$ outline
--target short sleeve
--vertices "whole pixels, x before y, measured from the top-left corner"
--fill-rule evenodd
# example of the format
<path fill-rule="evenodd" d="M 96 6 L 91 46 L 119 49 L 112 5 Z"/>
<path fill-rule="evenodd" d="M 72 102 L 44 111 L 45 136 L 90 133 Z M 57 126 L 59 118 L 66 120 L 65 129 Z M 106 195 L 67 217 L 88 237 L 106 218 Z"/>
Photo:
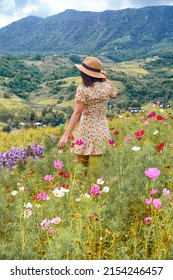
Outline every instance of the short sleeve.
<path fill-rule="evenodd" d="M 75 101 L 79 102 L 77 103 L 85 104 L 86 103 L 86 99 L 84 89 L 80 86 L 78 86 L 77 89 L 75 97 Z"/>
<path fill-rule="evenodd" d="M 118 92 L 118 91 L 110 81 L 108 82 L 110 86 L 110 88 L 109 97 L 112 98 L 117 96 Z"/>

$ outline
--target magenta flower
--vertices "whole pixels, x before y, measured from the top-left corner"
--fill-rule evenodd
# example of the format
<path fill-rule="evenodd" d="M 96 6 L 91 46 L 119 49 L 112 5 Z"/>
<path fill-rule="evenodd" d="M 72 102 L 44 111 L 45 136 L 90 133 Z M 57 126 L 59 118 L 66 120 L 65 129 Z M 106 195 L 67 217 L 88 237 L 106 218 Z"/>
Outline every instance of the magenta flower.
<path fill-rule="evenodd" d="M 150 168 L 146 170 L 145 171 L 145 175 L 152 179 L 154 182 L 160 174 L 160 170 L 159 170 L 156 168 Z"/>
<path fill-rule="evenodd" d="M 145 200 L 145 202 L 147 205 L 151 204 L 152 200 L 152 197 L 148 198 Z"/>
<path fill-rule="evenodd" d="M 160 209 L 162 206 L 161 200 L 159 199 L 154 199 L 153 202 L 153 204 L 156 209 Z"/>
<path fill-rule="evenodd" d="M 156 189 L 152 189 L 151 191 L 151 195 L 153 195 L 157 194 L 158 190 Z"/>
<path fill-rule="evenodd" d="M 145 224 L 146 223 L 150 223 L 151 221 L 151 217 L 147 217 L 145 218 L 144 219 Z"/>
<path fill-rule="evenodd" d="M 45 192 L 39 194 L 35 197 L 41 200 L 47 200 L 48 196 L 49 195 Z"/>
<path fill-rule="evenodd" d="M 55 229 L 51 227 L 50 227 L 48 231 L 49 231 L 50 234 L 54 234 L 55 233 Z"/>
<path fill-rule="evenodd" d="M 52 136 L 51 134 L 51 138 L 54 140 L 57 139 L 57 136 L 53 134 Z"/>
<path fill-rule="evenodd" d="M 112 139 L 108 139 L 110 140 L 108 141 L 110 145 L 114 145 L 115 143 L 116 142 Z"/>
<path fill-rule="evenodd" d="M 126 136 L 124 140 L 124 141 L 128 142 L 132 140 L 132 137 L 130 136 Z"/>
<path fill-rule="evenodd" d="M 155 112 L 153 112 L 149 114 L 148 113 L 147 118 L 151 118 L 156 116 Z"/>
<path fill-rule="evenodd" d="M 45 175 L 44 178 L 45 181 L 51 181 L 53 179 L 52 175 Z"/>
<path fill-rule="evenodd" d="M 93 195 L 97 196 L 101 194 L 101 191 L 98 190 L 100 190 L 100 186 L 96 185 L 92 185 L 94 186 L 91 186 L 90 190 L 90 194 Z"/>
<path fill-rule="evenodd" d="M 163 195 L 169 198 L 170 198 L 170 190 L 169 190 L 165 188 L 163 190 Z"/>
<path fill-rule="evenodd" d="M 64 166 L 63 162 L 59 160 L 55 160 L 54 163 L 54 167 L 57 169 L 59 169 L 63 167 Z"/>

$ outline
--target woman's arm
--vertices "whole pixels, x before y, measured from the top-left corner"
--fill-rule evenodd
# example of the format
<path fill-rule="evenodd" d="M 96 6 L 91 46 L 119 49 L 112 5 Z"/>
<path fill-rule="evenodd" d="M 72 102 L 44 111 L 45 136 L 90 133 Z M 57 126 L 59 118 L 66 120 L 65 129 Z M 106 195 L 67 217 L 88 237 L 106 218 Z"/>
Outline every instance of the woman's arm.
<path fill-rule="evenodd" d="M 75 101 L 75 106 L 74 111 L 71 117 L 67 127 L 57 146 L 60 149 L 65 147 L 68 141 L 68 137 L 69 137 L 72 131 L 79 119 L 84 107 L 84 104 L 81 103 L 77 101 Z"/>

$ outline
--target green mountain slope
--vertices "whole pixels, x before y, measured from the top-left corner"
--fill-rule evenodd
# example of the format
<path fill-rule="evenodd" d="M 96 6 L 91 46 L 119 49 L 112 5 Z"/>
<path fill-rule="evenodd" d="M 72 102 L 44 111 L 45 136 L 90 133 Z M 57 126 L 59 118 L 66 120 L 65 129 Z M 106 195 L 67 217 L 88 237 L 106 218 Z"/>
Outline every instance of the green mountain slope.
<path fill-rule="evenodd" d="M 63 12 L 45 19 L 29 16 L 0 29 L 0 53 L 13 52 L 47 52 L 70 53 L 88 54 L 101 53 L 110 53 L 110 55 L 115 56 L 121 52 L 129 52 L 130 58 L 138 55 L 158 52 L 164 49 L 171 49 L 173 42 L 173 6 L 157 6 L 153 7 L 146 7 L 138 9 L 110 10 L 102 12 L 88 12 L 72 10 L 67 10 Z"/>

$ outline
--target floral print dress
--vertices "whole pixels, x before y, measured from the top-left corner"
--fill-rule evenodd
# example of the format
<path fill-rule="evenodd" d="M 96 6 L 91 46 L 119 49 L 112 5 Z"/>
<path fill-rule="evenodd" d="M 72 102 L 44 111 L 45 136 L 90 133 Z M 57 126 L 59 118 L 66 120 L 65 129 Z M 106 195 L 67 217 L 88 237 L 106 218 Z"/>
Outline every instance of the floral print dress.
<path fill-rule="evenodd" d="M 74 139 L 71 151 L 74 153 L 81 155 L 96 155 L 103 154 L 107 149 L 109 145 L 109 141 L 111 138 L 108 125 L 106 116 L 107 106 L 109 98 L 116 96 L 118 92 L 116 88 L 109 82 L 96 82 L 91 86 L 87 87 L 83 85 L 78 86 L 76 93 L 75 100 L 85 105 L 80 119 L 73 133 Z"/>

